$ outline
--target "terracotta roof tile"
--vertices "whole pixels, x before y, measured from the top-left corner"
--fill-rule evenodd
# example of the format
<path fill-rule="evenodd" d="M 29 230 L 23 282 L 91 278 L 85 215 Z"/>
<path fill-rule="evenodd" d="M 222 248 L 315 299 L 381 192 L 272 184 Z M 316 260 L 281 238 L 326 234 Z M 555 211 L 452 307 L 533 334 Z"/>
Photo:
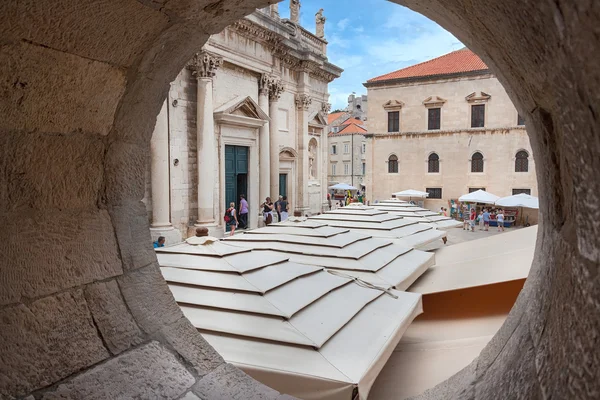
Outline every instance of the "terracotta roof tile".
<path fill-rule="evenodd" d="M 353 122 L 347 125 L 341 130 L 336 134 L 360 133 L 366 133 L 367 129 L 363 127 L 356 123 Z"/>
<path fill-rule="evenodd" d="M 338 113 L 334 113 L 328 114 L 328 124 L 330 124 L 332 123 L 341 116 L 347 113 L 345 112 L 336 112 Z"/>
<path fill-rule="evenodd" d="M 396 79 L 446 75 L 467 72 L 488 70 L 487 65 L 474 53 L 470 49 L 464 48 L 433 59 L 428 61 L 411 66 L 383 75 L 370 79 L 366 82 L 370 83 Z"/>

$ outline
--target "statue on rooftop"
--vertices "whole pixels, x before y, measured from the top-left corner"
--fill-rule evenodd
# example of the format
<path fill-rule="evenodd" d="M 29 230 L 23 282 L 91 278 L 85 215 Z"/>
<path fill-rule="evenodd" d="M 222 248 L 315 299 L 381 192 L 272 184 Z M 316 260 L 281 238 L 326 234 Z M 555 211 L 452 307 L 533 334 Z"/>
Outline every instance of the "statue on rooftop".
<path fill-rule="evenodd" d="M 289 4 L 290 10 L 290 21 L 296 24 L 299 24 L 300 12 L 300 6 L 301 8 L 300 0 L 290 0 L 290 6 Z"/>
<path fill-rule="evenodd" d="M 323 15 L 323 11 L 322 7 L 315 15 L 316 25 L 316 36 L 320 38 L 324 38 L 325 34 L 324 30 L 324 26 L 326 21 L 326 19 Z"/>

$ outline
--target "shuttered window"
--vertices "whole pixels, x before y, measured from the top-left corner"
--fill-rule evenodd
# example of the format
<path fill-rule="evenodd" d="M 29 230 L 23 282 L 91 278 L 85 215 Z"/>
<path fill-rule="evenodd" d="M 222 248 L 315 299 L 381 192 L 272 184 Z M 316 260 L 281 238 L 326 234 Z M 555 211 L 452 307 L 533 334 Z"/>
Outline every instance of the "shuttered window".
<path fill-rule="evenodd" d="M 399 111 L 391 111 L 393 112 L 388 112 L 388 132 L 399 132 Z"/>
<path fill-rule="evenodd" d="M 428 199 L 441 199 L 442 197 L 442 188 L 426 188 L 426 192 L 429 193 Z"/>
<path fill-rule="evenodd" d="M 477 152 L 473 154 L 471 161 L 471 172 L 483 172 L 484 170 L 484 164 L 483 155 L 479 152 Z"/>
<path fill-rule="evenodd" d="M 432 153 L 428 158 L 428 173 L 439 173 L 439 157 L 436 153 Z"/>
<path fill-rule="evenodd" d="M 441 108 L 429 108 L 428 111 L 428 130 L 439 130 L 441 126 Z"/>
<path fill-rule="evenodd" d="M 478 105 L 472 105 L 471 108 L 471 126 L 472 128 L 483 127 L 485 126 L 485 106 L 484 104 L 480 104 Z"/>
<path fill-rule="evenodd" d="M 515 172 L 528 172 L 528 153 L 525 151 L 520 151 L 516 153 L 515 164 Z"/>

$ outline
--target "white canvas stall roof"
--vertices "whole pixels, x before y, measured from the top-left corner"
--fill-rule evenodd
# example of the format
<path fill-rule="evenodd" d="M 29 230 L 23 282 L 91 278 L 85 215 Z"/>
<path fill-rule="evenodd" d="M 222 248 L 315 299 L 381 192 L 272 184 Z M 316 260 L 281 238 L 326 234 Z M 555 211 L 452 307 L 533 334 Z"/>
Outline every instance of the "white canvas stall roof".
<path fill-rule="evenodd" d="M 481 239 L 461 243 L 443 248 L 436 251 L 436 266 L 430 269 L 424 274 L 410 287 L 409 291 L 424 294 L 428 294 L 454 290 L 522 279 L 527 277 L 532 263 L 537 233 L 537 225 Z"/>
<path fill-rule="evenodd" d="M 187 268 L 177 268 L 161 266 L 161 270 L 184 314 L 227 361 L 237 365 L 251 374 L 259 374 L 263 382 L 291 395 L 332 400 L 350 400 L 354 388 L 358 387 L 360 398 L 365 399 L 373 382 L 410 322 L 422 311 L 420 295 L 374 287 L 342 273 L 332 273 L 318 266 L 294 263 L 277 253 L 269 251 L 253 251 L 241 253 L 222 251 L 220 256 L 215 256 L 214 252 L 190 251 L 184 247 L 200 247 L 186 244 L 180 246 L 178 255 Z M 394 258 L 382 268 L 386 274 L 400 269 L 406 274 L 420 274 L 424 268 L 412 266 L 422 262 L 421 256 L 429 254 L 388 244 L 394 252 L 404 254 Z M 255 253 L 259 255 L 280 255 L 278 264 L 271 264 L 273 258 L 265 257 L 265 264 L 256 268 L 242 268 L 230 259 Z M 236 266 L 237 271 L 225 271 L 208 267 L 188 268 L 195 263 L 199 265 L 221 262 Z M 236 247 L 227 242 L 222 242 L 220 248 Z M 318 246 L 326 251 L 333 248 Z M 162 251 L 160 255 L 173 255 Z"/>
<path fill-rule="evenodd" d="M 408 219 L 431 224 L 440 229 L 444 229 L 456 227 L 462 227 L 462 222 L 453 219 L 449 217 L 442 216 L 435 212 L 415 206 L 411 207 L 407 207 L 403 204 L 394 204 L 395 202 L 379 204 L 372 205 L 372 207 L 378 210 L 387 212 Z"/>
<path fill-rule="evenodd" d="M 323 238 L 320 244 L 278 242 L 274 239 L 279 235 L 271 234 L 272 230 L 262 229 L 253 230 L 253 234 L 240 234 L 224 239 L 224 243 L 230 243 L 234 245 L 257 250 L 267 250 L 276 251 L 286 256 L 293 262 L 319 266 L 339 270 L 349 275 L 355 276 L 375 284 L 384 283 L 386 287 L 406 288 L 433 263 L 433 254 L 414 250 L 412 245 L 402 244 L 389 239 L 367 237 L 367 239 L 350 243 L 344 247 L 340 248 L 324 245 L 330 238 Z M 298 230 L 311 228 L 303 228 L 301 224 L 296 226 Z M 351 235 L 351 233 L 341 233 L 340 236 Z M 405 263 L 401 260 L 412 260 Z M 277 224 L 269 226 L 274 228 Z"/>

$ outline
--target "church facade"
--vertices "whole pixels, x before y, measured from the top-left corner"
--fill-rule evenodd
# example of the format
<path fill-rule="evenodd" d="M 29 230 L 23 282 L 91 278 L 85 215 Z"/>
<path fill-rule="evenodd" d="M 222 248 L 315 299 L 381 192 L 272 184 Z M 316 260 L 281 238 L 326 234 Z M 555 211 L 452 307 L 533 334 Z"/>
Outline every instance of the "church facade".
<path fill-rule="evenodd" d="M 151 164 L 148 173 L 145 201 L 151 223 L 152 237 L 165 236 L 170 244 L 193 234 L 196 227 L 207 227 L 211 235 L 222 236 L 225 231 L 223 215 L 231 201 L 238 207 L 240 196 L 244 195 L 249 203 L 248 226 L 254 228 L 262 224 L 261 205 L 267 196 L 275 201 L 279 195 L 287 196 L 291 213 L 310 214 L 321 212 L 327 203 L 327 115 L 329 111 L 328 83 L 340 76 L 342 69 L 328 62 L 326 54 L 327 42 L 324 38 L 324 19 L 321 9 L 315 14 L 317 33 L 310 33 L 299 25 L 299 1 L 290 1 L 290 19 L 281 19 L 276 5 L 260 10 L 228 27 L 218 35 L 213 35 L 174 80 L 157 120 L 151 143 Z"/>

